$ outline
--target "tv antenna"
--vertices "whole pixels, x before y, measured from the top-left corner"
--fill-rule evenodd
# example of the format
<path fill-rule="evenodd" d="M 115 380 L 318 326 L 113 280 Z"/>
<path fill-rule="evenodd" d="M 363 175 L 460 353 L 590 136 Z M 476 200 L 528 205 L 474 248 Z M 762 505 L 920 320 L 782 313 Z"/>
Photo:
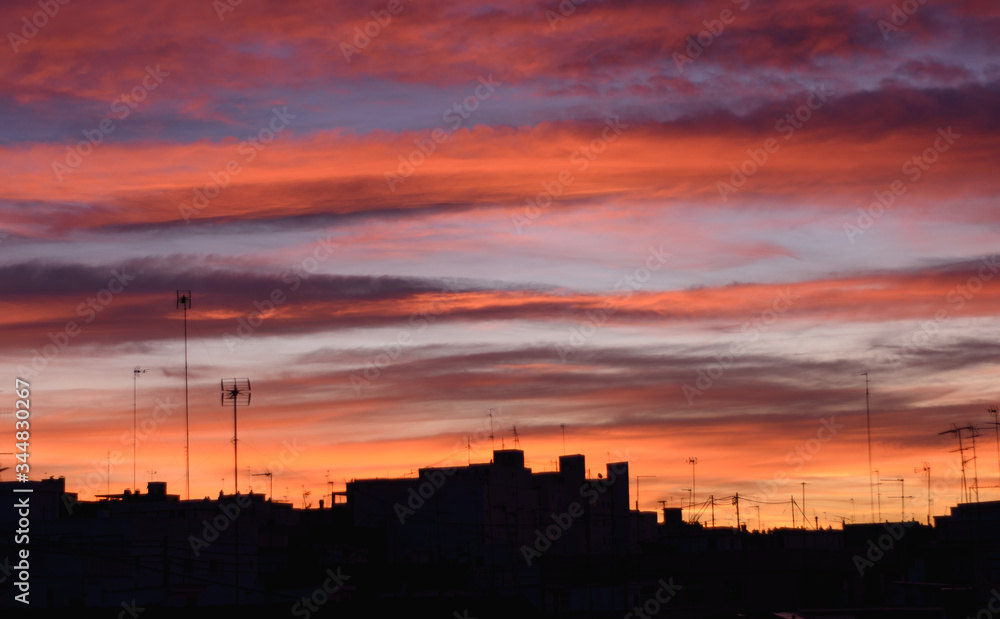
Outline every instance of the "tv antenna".
<path fill-rule="evenodd" d="M 879 481 L 894 482 L 899 482 L 901 485 L 901 494 L 898 498 L 902 499 L 901 500 L 901 518 L 900 522 L 905 522 L 905 498 L 915 498 L 914 496 L 905 496 L 905 480 L 902 478 L 897 478 L 895 479 L 884 479 Z M 897 497 L 889 497 L 892 498 L 897 498 Z"/>
<path fill-rule="evenodd" d="M 230 401 L 233 407 L 233 417 L 234 435 L 233 439 L 234 451 L 234 494 L 238 492 L 238 485 L 237 478 L 238 474 L 237 427 L 237 406 L 249 406 L 251 397 L 251 388 L 249 378 L 238 379 L 234 378 L 232 379 L 223 379 L 220 381 L 221 393 L 221 405 L 226 407 Z"/>
<path fill-rule="evenodd" d="M 960 496 L 962 502 L 971 502 L 971 493 L 968 487 L 966 471 L 966 464 L 973 459 L 965 459 L 965 451 L 971 448 L 964 446 L 962 439 L 962 432 L 971 429 L 967 426 L 959 427 L 953 423 L 953 429 L 944 431 L 938 433 L 939 435 L 950 434 L 954 434 L 959 442 L 959 449 L 950 451 L 953 453 L 957 452 L 960 454 L 961 470 L 961 482 L 962 484 Z"/>
<path fill-rule="evenodd" d="M 273 473 L 269 470 L 267 470 L 263 473 L 256 473 L 251 476 L 266 476 L 269 480 L 269 492 L 268 501 L 273 503 Z M 333 483 L 331 482 L 328 481 L 328 483 Z"/>
<path fill-rule="evenodd" d="M 991 406 L 986 411 L 993 417 L 993 421 L 990 423 L 995 426 L 998 458 L 998 475 L 1000 475 L 1000 419 L 998 419 L 998 410 L 997 406 Z"/>
<path fill-rule="evenodd" d="M 931 523 L 931 480 L 931 467 L 926 461 L 922 463 L 922 467 L 918 467 L 914 469 L 914 472 L 922 472 L 926 473 L 927 479 L 927 522 L 929 526 Z"/>

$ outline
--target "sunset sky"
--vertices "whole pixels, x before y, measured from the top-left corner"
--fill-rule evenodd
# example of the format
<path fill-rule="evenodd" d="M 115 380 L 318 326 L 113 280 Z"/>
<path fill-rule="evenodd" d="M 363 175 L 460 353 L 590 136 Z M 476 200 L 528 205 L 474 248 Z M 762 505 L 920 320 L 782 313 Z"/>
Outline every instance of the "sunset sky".
<path fill-rule="evenodd" d="M 825 2 L 588 0 L 476 2 L 211 0 L 137 3 L 46 0 L 0 3 L 0 120 L 0 407 L 12 410 L 16 376 L 32 383 L 31 476 L 62 476 L 83 499 L 106 492 L 109 454 L 113 493 L 132 485 L 133 367 L 149 368 L 137 381 L 139 487 L 154 477 L 185 497 L 183 312 L 175 307 L 176 289 L 193 291 L 188 314 L 192 499 L 232 490 L 232 410 L 220 406 L 219 379 L 250 378 L 252 405 L 239 411 L 240 490 L 268 491 L 267 478 L 248 475 L 273 470 L 275 496 L 314 500 L 352 478 L 409 476 L 422 466 L 467 463 L 466 436 L 474 463 L 490 460 L 489 409 L 495 409 L 495 446 L 513 447 L 515 424 L 530 468 L 551 471 L 562 453 L 583 453 L 594 477 L 609 461 L 630 461 L 643 510 L 686 503 L 696 456 L 696 502 L 735 494 L 757 500 L 764 526 L 791 524 L 790 494 L 822 525 L 870 518 L 864 371 L 871 379 L 872 465 L 883 479 L 904 479 L 905 516 L 926 519 L 929 464 L 935 515 L 959 501 L 957 440 L 941 431 L 976 423 L 980 498 L 1000 499 L 997 446 L 989 407 L 998 404 L 1000 180 L 1000 6 L 994 0 Z M 900 518 L 900 483 L 882 482 L 882 517 Z M 716 506 L 717 521 L 733 525 L 736 514 L 728 500 Z M 13 418 L 5 435 L 0 452 L 14 451 Z M 740 513 L 755 528 L 757 511 Z"/>

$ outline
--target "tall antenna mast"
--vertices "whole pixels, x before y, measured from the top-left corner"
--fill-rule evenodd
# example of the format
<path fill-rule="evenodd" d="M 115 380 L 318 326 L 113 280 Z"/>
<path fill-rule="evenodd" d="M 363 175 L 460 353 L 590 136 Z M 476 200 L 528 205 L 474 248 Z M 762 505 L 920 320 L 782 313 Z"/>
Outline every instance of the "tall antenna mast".
<path fill-rule="evenodd" d="M 695 479 L 696 481 L 695 472 L 695 466 L 697 463 L 697 457 L 690 457 L 685 461 L 692 465 L 692 504 L 694 503 L 696 495 L 696 486 Z M 637 491 L 638 494 L 638 488 Z"/>
<path fill-rule="evenodd" d="M 519 448 L 519 435 L 515 424 L 513 427 L 514 445 L 516 450 L 517 449 Z"/>
<path fill-rule="evenodd" d="M 866 392 L 866 414 L 867 436 L 867 443 L 869 467 L 870 505 L 872 512 L 872 520 L 874 523 L 874 491 L 872 473 L 873 468 L 872 461 L 871 436 L 870 415 L 869 380 L 868 372 L 864 372 Z M 881 518 L 879 513 L 879 520 Z"/>
<path fill-rule="evenodd" d="M 566 438 L 565 434 L 566 424 L 560 424 L 562 432 L 563 450 L 563 455 L 566 455 Z M 1000 464 L 1000 439 L 998 439 L 998 464 Z M 1000 434 L 997 435 L 1000 436 Z"/>
<path fill-rule="evenodd" d="M 184 310 L 184 346 L 185 368 L 185 436 L 186 440 L 185 444 L 186 464 L 186 491 L 187 499 L 190 500 L 190 457 L 189 424 L 188 389 L 188 357 L 187 334 L 187 310 L 191 308 L 191 290 L 177 290 L 176 308 Z"/>
<path fill-rule="evenodd" d="M 226 406 L 228 402 L 232 402 L 233 410 L 233 417 L 234 435 L 233 439 L 234 451 L 234 494 L 238 493 L 237 420 L 237 405 L 247 406 L 250 404 L 251 394 L 250 379 L 234 379 L 224 379 L 220 381 L 221 395 L 221 405 Z"/>
<path fill-rule="evenodd" d="M 136 477 L 136 438 L 137 426 L 136 419 L 137 415 L 136 396 L 136 385 L 138 375 L 149 371 L 138 366 L 136 366 L 133 371 L 134 384 L 133 395 L 133 482 L 132 486 L 133 490 L 137 490 Z"/>

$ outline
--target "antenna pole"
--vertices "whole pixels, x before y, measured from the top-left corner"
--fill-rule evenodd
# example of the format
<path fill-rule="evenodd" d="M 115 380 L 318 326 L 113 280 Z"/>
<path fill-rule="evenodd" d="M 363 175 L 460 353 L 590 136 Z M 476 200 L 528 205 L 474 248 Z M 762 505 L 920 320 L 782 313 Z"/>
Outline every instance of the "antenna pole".
<path fill-rule="evenodd" d="M 931 469 L 929 465 L 924 465 L 927 473 L 927 485 L 928 507 L 928 515 L 927 520 L 929 526 L 931 523 Z"/>
<path fill-rule="evenodd" d="M 977 429 L 971 422 L 968 425 L 972 442 L 972 446 L 974 470 L 973 489 L 975 493 L 975 501 L 979 503 L 978 469 L 978 464 L 975 439 L 977 435 Z"/>
<path fill-rule="evenodd" d="M 234 494 L 238 493 L 238 468 L 237 464 L 238 460 L 237 453 L 237 404 L 235 396 L 233 399 L 233 414 L 234 436 L 233 442 L 234 446 Z"/>
<path fill-rule="evenodd" d="M 687 463 L 691 464 L 692 468 L 692 505 L 694 502 L 696 493 L 695 474 L 695 466 L 697 463 L 697 457 L 690 457 L 687 459 Z"/>
<path fill-rule="evenodd" d="M 188 384 L 188 355 L 187 332 L 187 311 L 191 306 L 191 290 L 177 290 L 177 308 L 183 308 L 184 336 L 185 381 L 185 444 L 186 466 L 186 491 L 187 499 L 190 500 L 190 446 L 189 423 Z"/>
<path fill-rule="evenodd" d="M 878 522 L 882 522 L 881 513 L 881 494 L 880 489 L 881 483 L 880 481 L 876 481 L 875 484 L 877 488 L 877 492 L 878 504 L 877 502 L 878 510 Z M 879 470 L 875 469 L 875 478 L 879 480 Z"/>
<path fill-rule="evenodd" d="M 867 437 L 867 443 L 869 467 L 870 504 L 872 511 L 872 520 L 874 523 L 874 507 L 875 503 L 874 498 L 874 492 L 872 474 L 873 467 L 872 462 L 871 436 L 870 415 L 869 379 L 868 371 L 862 374 L 865 376 L 866 398 L 866 415 Z"/>
<path fill-rule="evenodd" d="M 495 442 L 493 424 L 493 409 L 491 408 L 489 409 L 490 425 L 490 432 L 491 446 L 491 450 L 495 451 Z"/>
<path fill-rule="evenodd" d="M 805 510 L 806 503 L 805 498 L 805 490 L 806 482 L 801 482 L 802 490 L 802 502 L 803 524 L 803 528 L 806 529 L 807 527 L 807 520 Z"/>
<path fill-rule="evenodd" d="M 566 428 L 565 424 L 560 424 L 562 432 L 563 450 L 563 455 L 566 455 L 566 445 L 565 428 Z M 998 438 L 998 465 L 1000 465 L 1000 438 Z M 1000 437 L 1000 434 L 997 435 Z"/>

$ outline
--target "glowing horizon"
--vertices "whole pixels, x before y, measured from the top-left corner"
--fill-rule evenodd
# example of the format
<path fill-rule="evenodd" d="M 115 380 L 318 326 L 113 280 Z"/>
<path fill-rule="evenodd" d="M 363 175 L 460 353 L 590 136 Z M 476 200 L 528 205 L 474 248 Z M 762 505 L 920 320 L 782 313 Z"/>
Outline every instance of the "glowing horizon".
<path fill-rule="evenodd" d="M 495 443 L 510 446 L 515 423 L 530 468 L 546 471 L 567 447 L 600 471 L 609 453 L 626 453 L 639 484 L 641 510 L 686 503 L 696 456 L 696 502 L 739 494 L 762 501 L 761 524 L 788 525 L 805 481 L 807 517 L 827 524 L 870 517 L 863 371 L 871 373 L 872 465 L 883 481 L 881 514 L 907 515 L 925 521 L 929 464 L 934 515 L 960 500 L 953 424 L 979 426 L 976 461 L 981 499 L 1000 499 L 1000 447 L 988 409 L 1000 401 L 996 356 L 1000 310 L 998 123 L 1000 68 L 993 53 L 1000 7 L 982 0 L 921 6 L 903 19 L 884 2 L 675 2 L 375 2 L 347 7 L 293 0 L 283 3 L 68 3 L 35 20 L 40 5 L 0 5 L 0 22 L 9 33 L 0 72 L 0 107 L 7 122 L 0 140 L 0 382 L 0 411 L 11 406 L 15 377 L 32 384 L 31 478 L 62 475 L 82 499 L 106 492 L 109 451 L 112 492 L 132 485 L 133 367 L 150 369 L 136 380 L 138 487 L 154 477 L 185 498 L 183 325 L 174 290 L 192 290 L 188 322 L 191 434 L 191 499 L 232 491 L 231 411 L 219 405 L 219 379 L 250 378 L 253 402 L 239 411 L 240 488 L 267 491 L 266 471 L 293 444 L 302 449 L 273 479 L 276 496 L 317 498 L 352 478 L 405 475 L 448 458 L 469 461 L 453 447 L 482 428 L 489 408 L 504 412 Z M 489 446 L 480 439 L 471 459 L 489 460 Z M 736 518 L 730 506 L 716 506 L 717 521 Z M 756 509 L 740 515 L 756 527 Z"/>

